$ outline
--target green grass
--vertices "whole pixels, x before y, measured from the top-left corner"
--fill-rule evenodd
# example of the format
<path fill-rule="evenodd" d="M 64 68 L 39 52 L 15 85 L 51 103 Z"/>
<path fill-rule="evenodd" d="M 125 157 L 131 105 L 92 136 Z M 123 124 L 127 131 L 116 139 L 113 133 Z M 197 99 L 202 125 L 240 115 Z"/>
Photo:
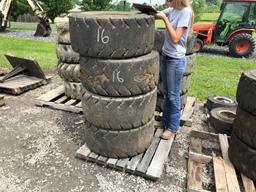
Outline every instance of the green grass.
<path fill-rule="evenodd" d="M 198 22 L 216 22 L 218 18 L 220 13 L 200 13 L 200 21 Z"/>
<path fill-rule="evenodd" d="M 33 24 L 36 26 L 19 26 L 11 25 L 9 29 L 12 30 L 31 30 L 36 31 L 37 25 L 39 23 L 25 23 L 24 21 L 24 24 Z M 56 32 L 56 29 L 55 24 L 51 24 L 51 26 L 52 32 Z"/>
<path fill-rule="evenodd" d="M 57 63 L 57 61 L 55 49 L 55 42 L 48 42 L 31 40 L 19 39 L 7 37 L 0 36 L 0 67 L 10 67 L 10 65 L 4 56 L 4 54 L 9 53 L 15 55 L 13 56 L 28 57 L 26 58 L 31 57 L 37 60 L 40 65 L 43 69 L 52 69 L 56 67 Z"/>
<path fill-rule="evenodd" d="M 197 56 L 196 62 L 196 66 L 193 72 L 192 80 L 190 88 L 190 95 L 194 96 L 201 101 L 205 100 L 208 96 L 216 94 L 228 96 L 235 96 L 236 91 L 239 79 L 242 71 L 249 69 L 256 68 L 256 64 L 255 61 L 250 61 L 241 59 L 223 58 L 212 57 L 202 56 Z"/>

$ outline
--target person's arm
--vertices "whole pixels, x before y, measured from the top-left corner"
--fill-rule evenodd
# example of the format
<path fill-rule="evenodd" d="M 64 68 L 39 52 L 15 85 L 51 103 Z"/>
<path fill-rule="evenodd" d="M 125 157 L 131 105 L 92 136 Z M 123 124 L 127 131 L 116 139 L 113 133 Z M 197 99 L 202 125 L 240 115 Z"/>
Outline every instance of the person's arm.
<path fill-rule="evenodd" d="M 184 27 L 177 27 L 176 31 L 174 28 L 173 28 L 166 15 L 163 11 L 161 11 L 157 13 L 154 15 L 158 18 L 163 20 L 164 22 L 169 35 L 173 43 L 177 44 L 180 40 L 181 37 L 183 36 L 185 29 Z"/>

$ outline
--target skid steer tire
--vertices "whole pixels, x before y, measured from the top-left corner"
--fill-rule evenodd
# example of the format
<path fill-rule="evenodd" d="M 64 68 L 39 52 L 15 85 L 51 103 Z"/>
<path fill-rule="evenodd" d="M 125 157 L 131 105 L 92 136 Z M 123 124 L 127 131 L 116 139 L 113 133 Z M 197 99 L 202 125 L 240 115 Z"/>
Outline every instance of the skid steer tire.
<path fill-rule="evenodd" d="M 57 67 L 58 73 L 61 78 L 65 81 L 74 82 L 78 82 L 79 84 L 80 80 L 80 65 L 78 64 L 71 64 L 63 63 L 59 63 Z"/>
<path fill-rule="evenodd" d="M 125 158 L 134 156 L 144 152 L 150 145 L 153 138 L 154 130 L 154 118 L 150 118 L 152 119 L 144 125 L 140 127 L 134 129 L 122 130 L 123 131 L 117 130 L 110 130 L 99 128 L 87 122 L 85 124 L 85 141 L 90 150 L 94 152 L 103 156 L 114 158 Z"/>
<path fill-rule="evenodd" d="M 186 64 L 185 68 L 184 75 L 188 75 L 192 74 L 193 70 L 194 67 L 196 63 L 195 64 L 196 55 L 194 54 L 190 55 L 186 55 Z"/>
<path fill-rule="evenodd" d="M 228 108 L 223 107 L 219 107 L 211 110 L 210 113 L 209 121 L 212 126 L 213 126 L 217 133 L 222 133 L 230 135 L 233 129 L 233 124 L 236 114 L 236 108 L 226 107 Z"/>
<path fill-rule="evenodd" d="M 244 110 L 253 114 L 254 115 L 256 115 L 256 74 L 256 70 L 254 69 L 255 70 L 251 70 L 243 72 L 242 74 L 238 85 L 236 97 L 240 107 Z"/>
<path fill-rule="evenodd" d="M 57 44 L 57 57 L 61 62 L 68 63 L 77 64 L 75 63 L 79 64 L 80 55 L 74 51 L 73 50 L 71 46 L 72 45 L 62 44 Z"/>
<path fill-rule="evenodd" d="M 252 35 L 246 33 L 242 33 L 237 35 L 232 39 L 230 40 L 229 45 L 228 44 L 230 54 L 234 57 L 248 57 L 254 52 L 255 48 L 255 41 Z"/>
<path fill-rule="evenodd" d="M 148 93 L 143 95 L 131 97 L 118 98 L 98 96 L 84 89 L 82 96 L 82 103 L 85 119 L 90 123 L 98 127 L 106 129 L 122 130 L 133 129 L 141 126 L 145 124 L 154 116 L 154 112 L 156 103 L 156 97 L 157 93 L 156 88 Z"/>
<path fill-rule="evenodd" d="M 254 181 L 256 181 L 256 169 L 255 165 L 256 159 L 256 150 L 251 148 L 248 146 L 233 133 L 231 137 L 230 142 L 228 153 L 229 157 L 230 160 L 236 169 L 237 169 L 246 176 L 253 180 Z"/>
<path fill-rule="evenodd" d="M 93 12 L 73 13 L 70 17 L 70 34 L 72 46 L 75 51 L 79 53 L 83 56 L 101 58 L 112 58 L 114 59 L 135 57 L 139 56 L 144 55 L 152 51 L 154 42 L 155 27 L 154 24 L 154 17 L 149 15 L 124 12 L 100 12 L 95 11 Z"/>
<path fill-rule="evenodd" d="M 237 107 L 237 102 L 233 99 L 229 97 L 225 96 L 216 95 L 212 96 L 209 96 L 207 99 L 207 101 L 206 106 L 209 111 L 210 111 L 215 108 L 220 107 Z"/>
<path fill-rule="evenodd" d="M 155 29 L 155 35 L 154 46 L 154 50 L 155 50 L 161 53 L 162 51 L 162 49 L 164 42 L 166 30 L 165 28 L 159 28 Z M 192 35 L 188 36 L 187 42 L 186 45 L 186 55 L 189 55 L 195 53 L 195 43 L 197 35 L 198 34 L 193 33 Z"/>
<path fill-rule="evenodd" d="M 76 83 L 64 81 L 64 88 L 65 94 L 66 96 L 71 98 L 73 99 L 77 99 L 81 100 L 81 91 L 82 87 L 81 83 Z"/>
<path fill-rule="evenodd" d="M 57 35 L 57 43 L 62 44 L 71 44 L 70 38 L 69 25 L 69 21 L 68 16 L 67 18 L 63 18 L 64 20 L 57 22 L 59 21 L 55 21 L 56 25 Z"/>
<path fill-rule="evenodd" d="M 115 97 L 132 96 L 140 95 L 149 92 L 155 88 L 157 84 L 159 75 L 159 55 L 157 51 L 152 51 L 152 52 L 144 56 L 129 59 L 117 60 L 108 60 L 92 58 L 85 57 L 81 57 L 80 63 L 81 69 L 81 81 L 84 87 L 89 91 L 98 95 Z"/>
<path fill-rule="evenodd" d="M 256 116 L 253 115 L 238 107 L 237 111 L 237 115 L 233 125 L 234 127 L 234 132 L 239 139 L 240 139 L 246 144 L 256 150 L 256 126 L 255 128 L 256 122 Z"/>

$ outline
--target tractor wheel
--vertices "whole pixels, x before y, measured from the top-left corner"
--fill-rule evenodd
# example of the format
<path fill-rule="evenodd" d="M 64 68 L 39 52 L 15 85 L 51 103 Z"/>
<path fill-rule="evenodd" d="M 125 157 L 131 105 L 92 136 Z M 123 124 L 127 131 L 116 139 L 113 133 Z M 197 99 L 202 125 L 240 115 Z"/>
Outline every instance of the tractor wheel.
<path fill-rule="evenodd" d="M 197 38 L 195 44 L 195 52 L 197 53 L 202 51 L 204 44 L 204 42 L 200 39 Z"/>
<path fill-rule="evenodd" d="M 80 65 L 78 64 L 70 64 L 59 62 L 58 67 L 57 65 L 57 69 L 59 76 L 63 79 L 65 80 L 63 81 L 75 82 L 79 83 L 80 81 Z"/>
<path fill-rule="evenodd" d="M 254 52 L 255 46 L 255 42 L 253 38 L 250 34 L 244 33 L 243 33 L 236 35 L 229 43 L 229 50 L 230 54 L 234 57 L 248 57 Z"/>
<path fill-rule="evenodd" d="M 81 83 L 76 83 L 72 82 L 64 81 L 64 88 L 65 94 L 66 96 L 71 98 L 73 99 L 77 99 L 81 100 L 81 91 L 82 87 Z"/>

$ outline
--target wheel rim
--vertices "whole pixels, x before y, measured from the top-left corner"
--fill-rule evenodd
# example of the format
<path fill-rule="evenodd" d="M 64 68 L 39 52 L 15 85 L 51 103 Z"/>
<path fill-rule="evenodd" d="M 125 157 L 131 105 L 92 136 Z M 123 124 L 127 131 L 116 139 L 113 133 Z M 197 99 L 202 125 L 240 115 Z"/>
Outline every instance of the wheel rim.
<path fill-rule="evenodd" d="M 244 53 L 248 51 L 250 47 L 250 45 L 248 41 L 244 40 L 239 42 L 236 44 L 236 51 L 239 53 Z"/>
<path fill-rule="evenodd" d="M 201 48 L 201 44 L 198 42 L 196 42 L 195 45 L 195 52 L 200 52 Z"/>

